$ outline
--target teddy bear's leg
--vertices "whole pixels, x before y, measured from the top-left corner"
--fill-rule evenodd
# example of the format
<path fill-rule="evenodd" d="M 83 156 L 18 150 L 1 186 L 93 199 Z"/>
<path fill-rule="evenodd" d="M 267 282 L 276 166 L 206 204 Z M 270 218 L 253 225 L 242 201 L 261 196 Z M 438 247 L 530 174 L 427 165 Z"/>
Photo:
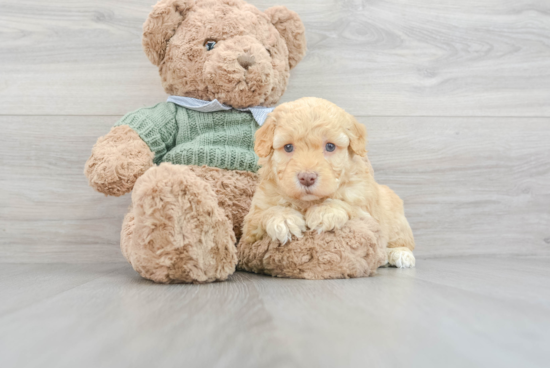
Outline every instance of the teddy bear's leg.
<path fill-rule="evenodd" d="M 272 240 L 268 235 L 258 241 L 248 242 L 244 236 L 238 245 L 239 269 L 257 273 L 264 273 L 279 277 L 315 279 L 366 277 L 374 274 L 379 266 L 385 263 L 385 249 L 386 243 L 383 238 L 379 223 L 370 217 L 350 219 L 342 228 L 327 232 L 312 230 L 305 232 L 301 238 L 294 238 L 283 246 L 278 240 Z"/>
<path fill-rule="evenodd" d="M 198 283 L 224 280 L 235 271 L 237 261 L 234 234 L 231 221 L 226 217 L 224 212 L 218 205 L 218 199 L 211 186 L 196 175 L 186 166 L 164 163 L 150 169 L 136 182 L 132 196 L 132 207 L 125 218 L 121 238 L 121 250 L 135 270 L 143 277 L 161 283 Z"/>
<path fill-rule="evenodd" d="M 133 208 L 131 205 L 128 212 L 125 216 L 123 222 L 121 233 L 121 250 L 123 255 L 127 261 L 131 263 L 130 258 L 130 252 L 132 248 L 132 241 L 135 225 L 135 218 Z"/>
<path fill-rule="evenodd" d="M 188 166 L 198 177 L 209 183 L 217 197 L 219 206 L 225 211 L 227 217 L 231 220 L 234 232 L 237 240 L 241 237 L 244 218 L 248 213 L 258 180 L 257 174 L 245 171 L 231 170 L 227 170 L 204 166 Z"/>

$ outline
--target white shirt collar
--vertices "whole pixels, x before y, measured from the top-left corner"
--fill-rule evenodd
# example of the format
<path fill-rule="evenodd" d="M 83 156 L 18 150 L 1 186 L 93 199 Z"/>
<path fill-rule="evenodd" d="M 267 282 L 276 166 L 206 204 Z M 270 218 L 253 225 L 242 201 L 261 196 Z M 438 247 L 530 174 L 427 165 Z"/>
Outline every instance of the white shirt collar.
<path fill-rule="evenodd" d="M 212 101 L 207 101 L 188 97 L 174 96 L 169 96 L 167 101 L 189 109 L 201 112 L 213 112 L 234 109 L 231 107 L 221 103 L 216 99 Z M 271 107 L 256 106 L 242 109 L 235 109 L 241 111 L 250 111 L 253 117 L 260 127 L 264 123 L 267 118 L 268 114 L 275 109 Z"/>

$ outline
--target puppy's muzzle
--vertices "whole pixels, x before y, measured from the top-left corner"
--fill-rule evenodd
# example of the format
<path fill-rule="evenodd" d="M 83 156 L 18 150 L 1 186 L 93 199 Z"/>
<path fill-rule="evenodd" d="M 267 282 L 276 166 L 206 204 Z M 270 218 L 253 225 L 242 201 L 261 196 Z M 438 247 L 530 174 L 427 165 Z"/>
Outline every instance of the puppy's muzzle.
<path fill-rule="evenodd" d="M 310 186 L 314 185 L 318 177 L 318 174 L 314 172 L 300 172 L 297 176 L 300 183 L 302 185 L 306 187 L 310 187 Z"/>

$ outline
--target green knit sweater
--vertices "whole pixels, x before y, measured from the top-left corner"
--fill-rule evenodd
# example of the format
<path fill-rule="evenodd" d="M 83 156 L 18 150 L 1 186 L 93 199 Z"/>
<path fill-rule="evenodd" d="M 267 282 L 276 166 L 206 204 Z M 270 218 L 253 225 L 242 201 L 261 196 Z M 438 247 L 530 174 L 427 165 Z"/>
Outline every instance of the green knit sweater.
<path fill-rule="evenodd" d="M 254 172 L 258 170 L 257 162 L 258 158 L 254 152 L 254 135 L 259 126 L 250 112 L 245 112 L 234 110 L 204 113 L 196 111 L 168 102 L 164 102 L 149 108 L 143 108 L 126 115 L 114 126 L 127 125 L 137 133 L 155 154 L 154 163 L 169 162 L 175 164 L 207 166 L 233 170 L 242 170 Z"/>

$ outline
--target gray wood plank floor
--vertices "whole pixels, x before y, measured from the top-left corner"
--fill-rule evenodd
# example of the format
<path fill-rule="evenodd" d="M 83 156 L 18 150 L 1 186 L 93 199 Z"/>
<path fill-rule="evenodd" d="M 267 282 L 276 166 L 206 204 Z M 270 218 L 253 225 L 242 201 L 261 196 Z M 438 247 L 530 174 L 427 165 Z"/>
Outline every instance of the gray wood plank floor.
<path fill-rule="evenodd" d="M 380 269 L 377 276 L 363 279 L 316 281 L 278 279 L 239 272 L 223 283 L 203 285 L 157 285 L 142 279 L 127 264 L 0 264 L 0 289 L 3 295 L 0 310 L 0 361 L 2 367 L 302 367 L 547 367 L 550 356 L 550 277 L 549 258 L 458 257 L 418 261 L 416 270 Z"/>

